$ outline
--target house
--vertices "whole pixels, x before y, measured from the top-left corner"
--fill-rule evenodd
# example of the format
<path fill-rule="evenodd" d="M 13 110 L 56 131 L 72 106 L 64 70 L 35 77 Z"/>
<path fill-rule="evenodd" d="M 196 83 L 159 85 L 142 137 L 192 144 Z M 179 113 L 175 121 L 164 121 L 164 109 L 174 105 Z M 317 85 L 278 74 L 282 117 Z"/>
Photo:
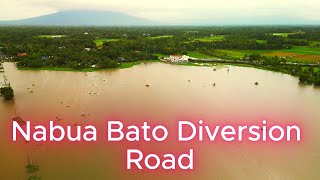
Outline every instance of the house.
<path fill-rule="evenodd" d="M 188 62 L 188 59 L 191 57 L 184 55 L 170 55 L 170 57 L 168 59 L 169 62 L 175 63 L 179 63 Z"/>
<path fill-rule="evenodd" d="M 22 57 L 27 56 L 27 53 L 17 53 L 18 58 L 19 57 Z"/>
<path fill-rule="evenodd" d="M 117 60 L 121 62 L 128 62 L 128 60 L 122 57 L 118 57 Z"/>
<path fill-rule="evenodd" d="M 0 54 L 0 62 L 2 60 L 6 60 L 8 58 L 4 55 L 6 54 L 3 54 L 1 51 Z"/>

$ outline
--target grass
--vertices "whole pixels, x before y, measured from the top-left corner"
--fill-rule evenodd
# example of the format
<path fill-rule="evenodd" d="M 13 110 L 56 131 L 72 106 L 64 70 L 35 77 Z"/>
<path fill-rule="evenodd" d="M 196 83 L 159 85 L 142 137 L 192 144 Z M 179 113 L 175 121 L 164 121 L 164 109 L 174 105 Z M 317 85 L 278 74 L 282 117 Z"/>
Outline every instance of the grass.
<path fill-rule="evenodd" d="M 66 36 L 64 35 L 40 35 L 37 37 L 44 38 L 60 38 Z"/>
<path fill-rule="evenodd" d="M 254 53 L 263 55 L 269 57 L 279 56 L 280 57 L 284 57 L 288 58 L 289 61 L 298 62 L 312 63 L 316 63 L 320 61 L 320 48 L 314 47 L 308 47 L 298 46 L 296 47 L 291 48 L 293 49 L 272 50 L 215 50 L 214 53 L 215 54 L 220 57 L 226 56 L 227 57 L 237 58 L 241 58 L 246 54 L 252 54 Z"/>
<path fill-rule="evenodd" d="M 150 39 L 154 39 L 165 38 L 171 38 L 174 36 L 172 35 L 160 35 L 162 36 L 158 36 L 150 37 Z"/>
<path fill-rule="evenodd" d="M 319 55 L 320 57 L 320 48 L 314 47 L 309 47 L 299 46 L 295 46 L 297 47 L 293 47 L 292 49 L 288 49 L 282 50 L 286 52 L 291 52 L 296 53 L 308 55 Z"/>
<path fill-rule="evenodd" d="M 197 51 L 191 51 L 193 52 L 188 52 L 188 54 L 187 55 L 194 58 L 211 58 L 212 56 L 207 55 L 203 53 L 201 53 Z"/>
<path fill-rule="evenodd" d="M 222 57 L 226 56 L 224 57 L 241 58 L 246 54 L 251 54 L 256 53 L 261 54 L 262 52 L 258 50 L 224 50 L 220 49 L 222 50 L 214 50 L 213 53 L 217 56 Z"/>
<path fill-rule="evenodd" d="M 268 42 L 265 40 L 257 40 L 256 39 L 257 43 L 262 44 L 264 44 Z"/>
<path fill-rule="evenodd" d="M 104 42 L 114 42 L 120 40 L 118 39 L 113 39 L 103 38 L 99 38 L 101 39 L 97 39 L 93 41 L 95 42 L 97 46 L 102 46 Z"/>
<path fill-rule="evenodd" d="M 197 38 L 192 41 L 210 42 L 215 41 L 220 41 L 224 40 L 225 36 L 223 35 L 213 35 L 209 37 Z"/>

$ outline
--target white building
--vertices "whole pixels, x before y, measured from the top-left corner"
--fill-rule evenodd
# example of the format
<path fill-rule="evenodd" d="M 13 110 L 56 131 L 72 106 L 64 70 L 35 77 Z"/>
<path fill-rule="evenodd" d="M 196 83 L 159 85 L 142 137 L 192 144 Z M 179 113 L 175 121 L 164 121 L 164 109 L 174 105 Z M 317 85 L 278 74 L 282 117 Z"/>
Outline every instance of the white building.
<path fill-rule="evenodd" d="M 184 55 L 170 55 L 169 59 L 167 60 L 170 62 L 175 63 L 179 63 L 188 62 L 188 59 L 191 57 Z"/>

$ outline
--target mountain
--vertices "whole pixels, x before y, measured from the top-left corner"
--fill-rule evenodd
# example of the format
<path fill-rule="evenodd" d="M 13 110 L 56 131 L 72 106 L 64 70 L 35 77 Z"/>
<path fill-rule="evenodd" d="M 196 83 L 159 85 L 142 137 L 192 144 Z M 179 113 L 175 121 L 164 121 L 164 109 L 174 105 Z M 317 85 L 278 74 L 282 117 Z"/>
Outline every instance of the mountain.
<path fill-rule="evenodd" d="M 150 20 L 133 16 L 118 12 L 106 11 L 99 11 L 77 10 L 71 10 L 67 11 L 62 11 L 51 14 L 30 18 L 18 20 L 6 21 L 0 21 L 0 25 L 63 25 L 78 26 L 82 25 L 107 26 L 129 26 L 152 25 L 157 25 L 157 23 Z"/>
<path fill-rule="evenodd" d="M 30 18 L 18 20 L 6 21 L 0 21 L 0 25 L 44 25 L 42 26 L 51 25 L 58 25 L 63 26 L 67 25 L 72 26 L 137 26 L 165 25 L 174 26 L 183 26 L 187 25 L 196 26 L 228 25 L 319 25 L 320 22 L 303 19 L 295 17 L 279 16 L 271 15 L 264 17 L 259 17 L 241 18 L 237 17 L 231 18 L 223 18 L 219 19 L 213 18 L 205 18 L 196 20 L 192 20 L 181 22 L 166 22 L 158 22 L 147 19 L 129 15 L 124 13 L 109 11 L 81 10 L 69 10 L 67 11 L 62 11 L 51 14 Z"/>

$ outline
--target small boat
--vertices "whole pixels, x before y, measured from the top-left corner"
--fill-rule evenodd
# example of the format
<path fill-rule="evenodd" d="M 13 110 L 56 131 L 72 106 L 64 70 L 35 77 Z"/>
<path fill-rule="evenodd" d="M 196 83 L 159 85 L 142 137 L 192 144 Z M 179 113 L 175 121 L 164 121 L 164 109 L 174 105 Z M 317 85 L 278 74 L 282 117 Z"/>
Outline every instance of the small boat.
<path fill-rule="evenodd" d="M 260 83 L 256 82 L 253 84 L 257 85 Z"/>

